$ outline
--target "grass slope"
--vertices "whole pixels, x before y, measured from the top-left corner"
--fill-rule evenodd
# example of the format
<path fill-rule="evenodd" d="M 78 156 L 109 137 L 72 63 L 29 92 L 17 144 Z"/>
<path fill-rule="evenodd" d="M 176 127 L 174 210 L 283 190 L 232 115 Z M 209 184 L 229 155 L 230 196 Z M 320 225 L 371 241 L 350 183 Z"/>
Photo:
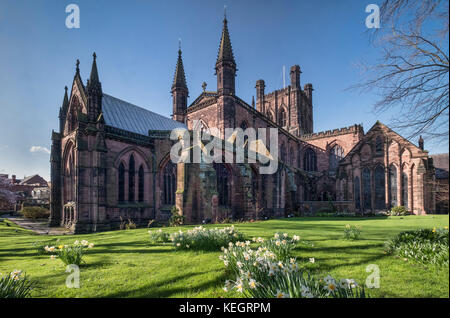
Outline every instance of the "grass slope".
<path fill-rule="evenodd" d="M 8 228 L 5 223 L 0 221 L 0 273 L 6 273 L 17 269 L 24 270 L 37 284 L 37 288 L 32 292 L 32 297 L 227 297 L 240 295 L 225 293 L 222 289 L 223 283 L 227 278 L 223 264 L 218 258 L 221 252 L 211 252 L 175 251 L 170 244 L 153 245 L 149 243 L 147 229 L 118 231 L 72 236 L 40 236 L 11 224 Z M 296 257 L 301 258 L 315 257 L 316 263 L 308 265 L 314 272 L 329 273 L 337 278 L 354 278 L 362 285 L 369 274 L 365 270 L 367 265 L 374 264 L 379 266 L 381 275 L 380 288 L 369 290 L 371 297 L 449 297 L 449 268 L 426 268 L 383 253 L 384 242 L 399 232 L 424 227 L 428 228 L 448 226 L 449 220 L 448 215 L 431 215 L 381 218 L 298 218 L 274 220 L 252 223 L 235 224 L 236 228 L 250 238 L 255 236 L 270 237 L 276 232 L 287 232 L 312 242 L 315 246 L 295 249 Z M 75 240 L 85 239 L 96 244 L 85 258 L 87 264 L 81 267 L 81 287 L 70 289 L 65 286 L 67 275 L 65 267 L 60 260 L 52 260 L 46 255 L 38 255 L 32 246 L 32 242 L 58 238 L 64 243 L 71 243 Z M 343 241 L 343 229 L 346 224 L 355 224 L 362 227 L 362 238 L 357 241 Z M 178 228 L 166 228 L 165 231 L 186 230 L 189 226 Z"/>

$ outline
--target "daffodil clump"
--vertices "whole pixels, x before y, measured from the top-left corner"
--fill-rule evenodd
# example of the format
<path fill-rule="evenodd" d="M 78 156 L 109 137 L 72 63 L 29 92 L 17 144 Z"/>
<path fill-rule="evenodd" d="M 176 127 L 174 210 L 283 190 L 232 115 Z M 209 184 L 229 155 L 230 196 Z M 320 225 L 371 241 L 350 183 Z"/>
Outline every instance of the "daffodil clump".
<path fill-rule="evenodd" d="M 235 242 L 243 239 L 243 235 L 236 230 L 234 226 L 223 228 L 207 228 L 200 226 L 186 232 L 182 232 L 181 230 L 170 235 L 170 238 L 173 244 L 176 249 L 191 250 L 200 250 L 211 251 L 218 250 L 229 242 Z"/>
<path fill-rule="evenodd" d="M 235 281 L 226 280 L 224 290 L 226 291 L 235 290 L 241 293 L 246 297 L 263 298 L 301 298 L 334 297 L 344 298 L 351 297 L 365 297 L 364 288 L 359 287 L 354 280 L 348 279 L 342 280 L 338 283 L 330 275 L 321 280 L 311 275 L 292 257 L 285 261 L 281 259 L 272 251 L 266 246 L 261 246 L 256 249 L 250 247 L 250 241 L 242 242 L 238 242 L 234 243 L 230 242 L 227 246 L 222 248 L 223 254 L 219 257 L 223 262 L 228 271 L 237 277 Z M 264 243 L 263 239 L 259 238 L 254 240 L 259 243 Z M 316 262 L 312 257 L 309 262 Z"/>
<path fill-rule="evenodd" d="M 20 270 L 17 270 L 5 275 L 0 274 L 0 298 L 24 298 L 30 295 L 33 285 L 33 283 L 29 281 L 25 275 Z"/>
<path fill-rule="evenodd" d="M 400 233 L 391 240 L 385 243 L 385 249 L 386 253 L 395 255 L 402 258 L 407 261 L 409 260 L 426 266 L 430 265 L 437 266 L 449 266 L 449 231 L 447 226 L 443 228 L 422 229 L 411 231 L 405 231 Z"/>
<path fill-rule="evenodd" d="M 157 230 L 149 230 L 148 232 L 150 236 L 150 241 L 153 243 L 166 243 L 171 241 L 169 233 L 165 232 L 161 229 Z"/>
<path fill-rule="evenodd" d="M 275 233 L 273 238 L 265 240 L 259 237 L 257 238 L 253 238 L 253 241 L 261 244 L 261 246 L 266 248 L 274 253 L 278 259 L 285 261 L 289 259 L 290 255 L 292 255 L 292 250 L 300 243 L 306 245 L 313 245 L 308 242 L 300 239 L 300 237 L 294 234 L 291 238 L 287 233 Z"/>
<path fill-rule="evenodd" d="M 361 228 L 360 226 L 347 224 L 345 227 L 344 232 L 344 238 L 348 240 L 357 240 L 360 238 L 361 234 Z"/>
<path fill-rule="evenodd" d="M 64 245 L 62 244 L 58 246 L 45 246 L 45 251 L 52 253 L 51 259 L 59 258 L 66 265 L 74 264 L 75 265 L 80 265 L 84 262 L 83 257 L 87 250 L 94 247 L 94 243 L 90 243 L 85 240 L 80 241 L 76 240 L 73 244 L 69 245 Z"/>

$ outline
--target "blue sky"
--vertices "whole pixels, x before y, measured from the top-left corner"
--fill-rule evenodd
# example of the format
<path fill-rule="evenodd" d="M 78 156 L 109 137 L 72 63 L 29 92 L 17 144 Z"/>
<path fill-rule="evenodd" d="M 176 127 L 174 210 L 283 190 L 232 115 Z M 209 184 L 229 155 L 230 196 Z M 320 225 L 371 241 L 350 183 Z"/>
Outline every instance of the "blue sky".
<path fill-rule="evenodd" d="M 79 58 L 82 78 L 88 78 L 92 60 L 92 52 L 96 51 L 100 78 L 104 92 L 167 116 L 171 115 L 170 89 L 177 57 L 178 39 L 182 39 L 183 56 L 191 103 L 201 91 L 201 83 L 206 80 L 209 89 L 214 90 L 216 85 L 214 70 L 223 19 L 223 8 L 226 4 L 230 35 L 238 68 L 236 87 L 237 95 L 250 103 L 255 91 L 255 81 L 265 79 L 267 92 L 283 86 L 282 67 L 286 65 L 287 75 L 290 65 L 299 64 L 302 70 L 301 85 L 310 82 L 314 85 L 314 131 L 320 131 L 362 123 L 366 132 L 378 119 L 388 125 L 393 113 L 376 116 L 371 111 L 377 95 L 345 90 L 360 80 L 357 62 L 373 61 L 379 53 L 370 46 L 365 21 L 367 14 L 364 9 L 368 4 L 381 2 L 372 0 L 266 1 L 241 0 L 227 1 L 198 0 L 184 1 L 124 1 L 0 0 L 0 173 L 16 174 L 20 178 L 37 173 L 49 179 L 49 155 L 44 148 L 50 149 L 52 129 L 58 129 L 58 110 L 62 102 L 65 85 L 71 86 L 75 68 L 75 60 Z M 81 24 L 79 29 L 66 29 L 65 22 L 67 15 L 65 8 L 71 2 L 80 6 Z M 448 152 L 448 143 L 432 145 L 425 142 L 431 153 Z"/>

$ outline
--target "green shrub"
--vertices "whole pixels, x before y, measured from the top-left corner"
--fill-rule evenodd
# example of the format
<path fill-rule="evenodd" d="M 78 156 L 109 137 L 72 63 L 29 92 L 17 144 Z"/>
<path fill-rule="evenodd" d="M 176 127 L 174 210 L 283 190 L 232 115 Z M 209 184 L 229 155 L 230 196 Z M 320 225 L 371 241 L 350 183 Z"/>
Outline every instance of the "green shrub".
<path fill-rule="evenodd" d="M 218 250 L 222 247 L 227 245 L 230 242 L 235 242 L 243 239 L 243 235 L 236 230 L 233 226 L 225 228 L 220 228 L 208 229 L 200 226 L 186 232 L 181 231 L 173 233 L 170 237 L 176 249 L 212 251 Z"/>
<path fill-rule="evenodd" d="M 169 220 L 169 226 L 173 227 L 178 226 L 182 226 L 180 225 L 184 224 L 185 218 L 185 216 L 179 214 L 179 210 L 175 207 L 177 206 L 173 206 L 171 212 L 171 216 Z"/>
<path fill-rule="evenodd" d="M 435 229 L 422 229 L 410 231 L 405 231 L 400 233 L 391 240 L 385 243 L 385 249 L 386 253 L 396 255 L 424 265 L 443 266 L 449 266 L 449 233 L 448 228 Z"/>
<path fill-rule="evenodd" d="M 23 207 L 20 213 L 26 218 L 34 219 L 47 218 L 50 216 L 50 212 L 49 210 L 42 207 L 34 206 L 26 206 L 28 207 Z"/>
<path fill-rule="evenodd" d="M 54 253 L 57 255 L 51 255 L 52 259 L 57 257 L 60 258 L 62 262 L 66 265 L 72 265 L 70 264 L 79 265 L 84 264 L 83 257 L 87 250 L 93 248 L 94 244 L 82 239 L 80 243 L 77 239 L 72 245 L 60 245 L 56 247 L 54 246 L 45 246 L 45 250 L 50 253 Z"/>
<path fill-rule="evenodd" d="M 390 213 L 391 215 L 396 216 L 404 216 L 412 214 L 410 213 L 412 212 L 408 211 L 406 207 L 402 206 L 396 206 L 392 208 L 391 207 Z"/>
<path fill-rule="evenodd" d="M 279 260 L 274 252 L 265 247 L 261 247 L 256 250 L 251 249 L 248 244 L 241 242 L 237 242 L 223 249 L 223 253 L 219 258 L 223 261 L 227 271 L 235 275 L 236 281 L 226 281 L 224 291 L 235 290 L 241 293 L 246 297 L 263 298 L 324 298 L 328 297 L 345 298 L 362 298 L 366 297 L 364 288 L 359 287 L 355 281 L 351 279 L 344 279 L 337 283 L 335 279 L 329 275 L 323 279 L 319 277 L 310 275 L 307 271 L 300 269 L 294 257 L 286 261 Z"/>
<path fill-rule="evenodd" d="M 165 232 L 161 229 L 158 230 L 150 231 L 147 232 L 150 234 L 150 239 L 151 243 L 163 243 L 170 242 L 170 235 L 166 232 Z"/>
<path fill-rule="evenodd" d="M 33 285 L 33 283 L 29 281 L 25 275 L 22 276 L 22 271 L 17 270 L 15 271 L 3 276 L 0 273 L 0 298 L 24 298 L 30 295 Z"/>
<path fill-rule="evenodd" d="M 344 232 L 344 238 L 348 240 L 357 240 L 360 238 L 361 232 L 361 228 L 359 227 L 360 226 L 347 224 L 345 227 Z"/>

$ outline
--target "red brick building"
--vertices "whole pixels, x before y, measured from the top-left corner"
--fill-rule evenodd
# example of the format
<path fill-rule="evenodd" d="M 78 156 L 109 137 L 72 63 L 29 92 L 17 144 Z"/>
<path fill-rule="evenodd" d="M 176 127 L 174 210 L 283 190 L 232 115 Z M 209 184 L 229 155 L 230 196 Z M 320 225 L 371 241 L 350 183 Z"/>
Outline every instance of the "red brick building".
<path fill-rule="evenodd" d="M 181 49 L 179 50 L 174 79 L 171 90 L 173 101 L 172 120 L 104 93 L 99 79 L 95 53 L 90 78 L 85 86 L 80 76 L 78 62 L 70 94 L 66 91 L 60 111 L 60 129 L 52 134 L 51 174 L 52 180 L 51 224 L 69 226 L 76 232 L 86 232 L 117 228 L 121 219 L 131 219 L 139 224 L 145 224 L 151 219 L 168 219 L 171 207 L 176 206 L 189 222 L 214 221 L 231 218 L 279 217 L 305 209 L 321 201 L 334 200 L 336 206 L 343 210 L 364 212 L 388 209 L 392 206 L 402 204 L 418 214 L 434 211 L 434 204 L 429 185 L 434 179 L 434 167 L 426 151 L 406 140 L 378 121 L 366 134 L 360 125 L 318 133 L 313 133 L 313 84 L 301 85 L 301 71 L 298 65 L 290 67 L 290 85 L 274 92 L 265 92 L 265 81 L 256 80 L 256 101 L 249 104 L 238 97 L 235 88 L 237 69 L 229 35 L 227 19 L 224 19 L 215 69 L 217 77 L 217 88 L 213 91 L 203 91 L 189 106 L 187 100 L 189 92 L 184 71 Z M 278 168 L 275 174 L 259 174 L 259 163 L 172 163 L 169 151 L 175 142 L 169 138 L 172 129 L 187 129 L 191 131 L 207 131 L 225 140 L 225 128 L 250 128 L 278 128 Z"/>

